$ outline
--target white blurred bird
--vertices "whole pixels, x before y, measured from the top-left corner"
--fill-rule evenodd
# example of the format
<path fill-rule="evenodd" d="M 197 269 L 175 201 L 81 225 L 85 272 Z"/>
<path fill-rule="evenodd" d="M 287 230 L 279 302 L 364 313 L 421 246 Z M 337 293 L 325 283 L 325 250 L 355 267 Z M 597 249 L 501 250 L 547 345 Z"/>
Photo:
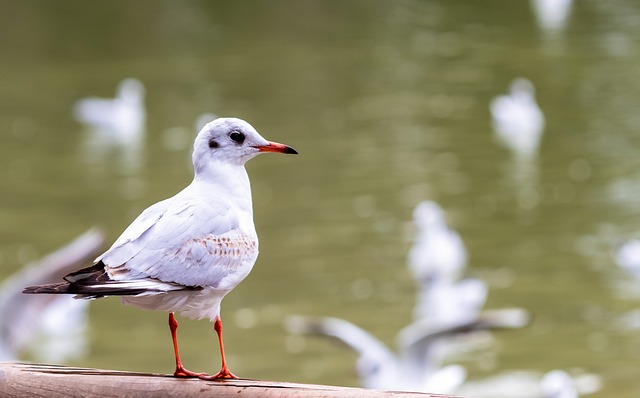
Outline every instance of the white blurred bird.
<path fill-rule="evenodd" d="M 435 325 L 450 325 L 473 320 L 477 317 L 485 304 L 488 293 L 488 289 L 485 283 L 478 279 L 472 278 L 468 278 L 460 281 L 448 283 L 444 282 L 436 282 L 421 286 L 418 291 L 416 303 L 414 310 L 414 319 L 423 319 L 428 321 Z"/>
<path fill-rule="evenodd" d="M 146 113 L 144 101 L 145 90 L 143 85 L 138 79 L 128 78 L 119 83 L 115 98 L 101 98 L 91 97 L 78 100 L 73 107 L 74 118 L 86 127 L 87 133 L 82 146 L 80 155 L 87 164 L 111 161 L 109 156 L 112 152 L 118 153 L 117 164 L 124 173 L 132 174 L 138 170 L 143 163 L 143 143 L 146 127 Z"/>
<path fill-rule="evenodd" d="M 545 124 L 545 118 L 535 99 L 535 89 L 532 82 L 524 78 L 517 78 L 511 83 L 509 94 L 495 97 L 490 104 L 494 130 L 499 140 L 517 155 L 528 157 L 535 155 L 538 149 Z"/>
<path fill-rule="evenodd" d="M 310 334 L 333 338 L 344 344 L 359 355 L 356 366 L 363 387 L 385 390 L 412 391 L 439 393 L 453 393 L 461 386 L 466 377 L 466 370 L 461 365 L 449 365 L 442 367 L 443 355 L 441 343 L 454 335 L 489 329 L 503 329 L 520 328 L 528 322 L 528 315 L 520 309 L 503 310 L 486 312 L 474 320 L 444 327 L 435 326 L 423 320 L 415 322 L 400 331 L 397 336 L 398 353 L 395 353 L 370 333 L 347 321 L 335 318 L 292 316 L 287 319 L 286 326 L 289 332 L 300 334 Z"/>
<path fill-rule="evenodd" d="M 51 283 L 60 280 L 64 275 L 77 269 L 96 255 L 104 240 L 103 232 L 93 229 L 82 235 L 69 244 L 39 260 L 24 267 L 5 280 L 0 287 L 0 361 L 16 360 L 24 349 L 37 360 L 47 362 L 61 362 L 82 357 L 86 350 L 87 314 L 89 302 L 76 300 L 68 296 L 27 296 L 20 293 L 25 285 Z"/>
<path fill-rule="evenodd" d="M 24 293 L 76 294 L 80 298 L 98 298 L 106 296 L 122 296 L 123 302 L 146 309 L 168 311 L 176 362 L 175 377 L 198 377 L 209 380 L 220 378 L 237 378 L 228 369 L 224 352 L 220 311 L 220 301 L 249 274 L 258 256 L 258 240 L 254 225 L 250 184 L 244 163 L 261 153 L 272 152 L 296 154 L 294 149 L 285 145 L 267 141 L 247 122 L 234 118 L 219 118 L 205 125 L 196 137 L 192 156 L 195 175 L 191 184 L 172 197 L 157 203 L 148 208 L 129 226 L 109 249 L 95 260 L 94 265 L 67 275 L 63 283 L 25 288 Z M 222 364 L 220 372 L 211 376 L 186 370 L 180 360 L 176 331 L 178 326 L 173 312 L 195 319 L 208 318 L 214 322 L 214 328 L 218 335 Z"/>
<path fill-rule="evenodd" d="M 74 105 L 73 109 L 74 117 L 79 122 L 102 131 L 106 131 L 123 140 L 144 131 L 146 120 L 146 114 L 144 102 L 145 90 L 144 86 L 138 79 L 128 78 L 121 81 L 116 89 L 116 98 L 103 98 L 91 97 L 78 100 Z"/>
<path fill-rule="evenodd" d="M 562 370 L 553 370 L 545 374 L 540 381 L 541 396 L 544 398 L 578 398 L 579 396 L 578 392 L 573 379 L 569 374 Z"/>
<path fill-rule="evenodd" d="M 615 260 L 618 265 L 623 269 L 635 276 L 636 278 L 640 278 L 640 240 L 630 240 L 621 246 L 618 250 L 615 256 Z"/>
<path fill-rule="evenodd" d="M 571 11 L 573 0 L 531 0 L 530 2 L 535 15 L 538 26 L 544 33 L 554 34 L 563 31 Z"/>
<path fill-rule="evenodd" d="M 427 318 L 435 325 L 446 325 L 475 318 L 486 300 L 487 288 L 482 281 L 474 279 L 459 281 L 467 262 L 467 254 L 462 240 L 457 232 L 449 228 L 446 222 L 444 210 L 436 203 L 432 201 L 423 201 L 416 206 L 413 213 L 414 223 L 417 228 L 417 234 L 408 256 L 409 267 L 413 274 L 418 286 L 417 301 L 414 310 L 415 319 Z"/>
<path fill-rule="evenodd" d="M 577 398 L 578 396 L 592 394 L 602 389 L 602 381 L 599 375 L 586 373 L 573 376 L 562 370 L 553 370 L 544 374 L 536 371 L 512 370 L 485 379 L 468 381 L 457 393 L 461 395 L 480 398 Z"/>
<path fill-rule="evenodd" d="M 415 207 L 413 214 L 414 223 L 417 228 L 417 235 L 408 255 L 408 265 L 419 284 L 430 284 L 436 282 L 450 282 L 457 281 L 461 276 L 467 261 L 467 254 L 462 240 L 456 231 L 450 229 L 446 222 L 445 213 L 439 205 L 432 201 L 423 201 Z"/>

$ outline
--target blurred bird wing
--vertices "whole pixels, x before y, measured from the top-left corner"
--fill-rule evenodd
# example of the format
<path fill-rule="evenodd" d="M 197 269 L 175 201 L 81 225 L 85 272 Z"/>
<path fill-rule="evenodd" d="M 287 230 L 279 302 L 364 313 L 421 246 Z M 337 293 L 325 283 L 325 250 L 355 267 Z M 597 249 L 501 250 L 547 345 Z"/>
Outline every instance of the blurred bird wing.
<path fill-rule="evenodd" d="M 316 317 L 292 316 L 288 318 L 287 326 L 289 331 L 300 334 L 312 334 L 334 338 L 348 347 L 357 353 L 362 357 L 367 357 L 378 364 L 391 363 L 396 363 L 396 356 L 389 348 L 373 335 L 361 328 L 347 321 L 341 319 L 329 317 Z"/>
<path fill-rule="evenodd" d="M 123 233 L 110 249 L 96 260 L 104 263 L 110 278 L 116 280 L 123 280 L 152 278 L 164 282 L 176 283 L 187 286 L 209 286 L 227 288 L 224 278 L 231 275 L 248 273 L 257 256 L 257 239 L 254 233 L 241 233 L 239 217 L 224 203 L 213 198 L 207 201 L 190 196 L 181 193 L 170 199 L 158 203 L 145 210 Z M 233 279 L 229 284 L 235 285 Z"/>

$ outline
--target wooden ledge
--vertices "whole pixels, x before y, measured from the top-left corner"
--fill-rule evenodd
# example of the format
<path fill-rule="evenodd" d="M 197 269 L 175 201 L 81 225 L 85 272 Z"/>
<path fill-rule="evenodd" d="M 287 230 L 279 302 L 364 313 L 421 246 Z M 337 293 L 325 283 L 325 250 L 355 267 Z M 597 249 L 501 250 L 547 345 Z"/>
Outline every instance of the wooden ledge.
<path fill-rule="evenodd" d="M 420 397 L 429 398 L 452 398 L 447 395 L 382 391 L 357 388 L 279 382 L 244 379 L 216 381 L 207 381 L 196 379 L 180 379 L 170 375 L 70 367 L 52 365 L 17 363 L 0 363 L 0 397 L 11 398 L 33 397 L 52 398 L 96 397 L 101 398 L 125 397 L 130 398 L 196 397 L 200 398 L 215 397 L 238 397 L 321 398 L 340 397 L 379 398 Z"/>

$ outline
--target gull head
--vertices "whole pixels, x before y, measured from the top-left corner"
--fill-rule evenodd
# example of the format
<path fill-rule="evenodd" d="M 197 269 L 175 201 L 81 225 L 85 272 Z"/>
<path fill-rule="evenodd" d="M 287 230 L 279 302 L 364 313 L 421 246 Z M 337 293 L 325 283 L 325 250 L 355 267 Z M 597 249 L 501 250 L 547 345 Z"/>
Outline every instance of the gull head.
<path fill-rule="evenodd" d="M 530 99 L 535 97 L 535 87 L 531 81 L 525 78 L 515 78 L 510 85 L 510 92 L 513 97 L 516 98 Z"/>
<path fill-rule="evenodd" d="M 421 228 L 425 228 L 432 226 L 441 225 L 445 223 L 445 215 L 443 209 L 436 203 L 432 201 L 421 201 L 415 208 L 413 213 L 414 221 L 417 226 Z"/>
<path fill-rule="evenodd" d="M 204 125 L 195 139 L 193 155 L 193 162 L 196 173 L 207 168 L 211 165 L 222 164 L 242 166 L 250 159 L 261 153 L 270 152 L 289 154 L 297 154 L 296 150 L 286 145 L 268 141 L 261 136 L 250 124 L 243 120 L 236 118 L 218 118 Z"/>
<path fill-rule="evenodd" d="M 121 100 L 128 103 L 142 103 L 144 99 L 145 93 L 145 89 L 143 84 L 138 79 L 132 78 L 128 78 L 121 81 L 118 86 L 117 91 L 117 97 Z"/>

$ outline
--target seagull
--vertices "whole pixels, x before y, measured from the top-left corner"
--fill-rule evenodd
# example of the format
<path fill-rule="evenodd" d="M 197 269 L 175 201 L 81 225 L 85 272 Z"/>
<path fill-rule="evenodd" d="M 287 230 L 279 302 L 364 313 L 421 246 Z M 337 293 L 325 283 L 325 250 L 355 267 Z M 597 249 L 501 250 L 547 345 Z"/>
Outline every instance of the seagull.
<path fill-rule="evenodd" d="M 76 120 L 81 123 L 95 128 L 102 131 L 107 131 L 122 138 L 132 135 L 144 130 L 146 115 L 144 104 L 145 89 L 143 84 L 138 79 L 132 78 L 128 78 L 121 81 L 118 85 L 115 98 L 104 98 L 90 97 L 81 99 L 76 102 L 73 107 L 73 113 Z"/>
<path fill-rule="evenodd" d="M 135 78 L 127 78 L 119 83 L 115 98 L 103 98 L 91 97 L 78 100 L 73 107 L 74 118 L 88 130 L 81 148 L 81 155 L 84 161 L 88 163 L 103 162 L 107 160 L 112 161 L 112 157 L 107 156 L 114 151 L 118 155 L 116 164 L 126 173 L 134 174 L 144 162 L 143 150 L 143 142 L 146 126 L 146 112 L 144 102 L 145 89 L 143 84 Z"/>
<path fill-rule="evenodd" d="M 531 0 L 531 5 L 535 14 L 539 28 L 545 32 L 552 34 L 564 30 L 567 20 L 571 12 L 573 0 Z"/>
<path fill-rule="evenodd" d="M 533 156 L 537 151 L 545 124 L 545 118 L 535 99 L 535 89 L 532 82 L 524 78 L 517 78 L 511 83 L 509 94 L 496 97 L 491 101 L 490 108 L 493 120 L 493 126 L 499 140 L 517 155 L 528 157 Z"/>
<path fill-rule="evenodd" d="M 345 320 L 329 317 L 288 316 L 285 326 L 289 332 L 299 334 L 310 334 L 333 338 L 349 347 L 359 355 L 356 366 L 363 387 L 377 389 L 388 390 L 453 393 L 461 386 L 466 377 L 466 370 L 460 365 L 449 365 L 441 367 L 443 357 L 440 343 L 453 335 L 488 329 L 510 329 L 523 327 L 528 321 L 528 314 L 522 309 L 506 309 L 485 312 L 471 321 L 444 326 L 433 325 L 426 320 L 419 320 L 401 330 L 397 336 L 398 352 L 394 352 L 369 332 Z"/>
<path fill-rule="evenodd" d="M 434 282 L 434 280 L 450 282 L 457 281 L 462 273 L 467 262 L 467 253 L 462 240 L 457 232 L 449 228 L 446 221 L 444 210 L 434 201 L 422 201 L 414 208 L 413 219 L 418 231 L 415 241 L 408 254 L 408 265 L 419 284 L 428 284 Z"/>
<path fill-rule="evenodd" d="M 77 298 L 92 299 L 107 296 L 121 296 L 124 303 L 145 309 L 169 312 L 169 323 L 176 364 L 174 377 L 197 377 L 207 380 L 237 378 L 227 367 L 223 343 L 220 301 L 249 274 L 258 256 L 258 238 L 254 227 L 250 182 L 244 166 L 247 161 L 259 154 L 268 152 L 298 154 L 292 147 L 265 140 L 249 123 L 237 118 L 218 118 L 204 126 L 195 139 L 192 157 L 195 175 L 193 181 L 175 196 L 152 205 L 139 215 L 107 251 L 94 260 L 94 265 L 66 275 L 61 283 L 26 287 L 23 293 L 75 294 Z M 192 319 L 208 318 L 213 322 L 220 349 L 222 365 L 221 370 L 213 375 L 189 371 L 183 366 L 179 356 L 177 333 L 178 324 L 174 312 Z"/>
<path fill-rule="evenodd" d="M 418 286 L 418 297 L 414 312 L 414 319 L 428 318 L 433 324 L 446 324 L 475 318 L 485 302 L 487 293 L 486 285 L 481 280 L 473 279 L 459 280 L 467 261 L 467 253 L 462 240 L 458 233 L 447 226 L 444 210 L 434 201 L 422 201 L 414 208 L 413 219 L 418 231 L 415 241 L 408 254 L 408 265 L 413 274 Z"/>

